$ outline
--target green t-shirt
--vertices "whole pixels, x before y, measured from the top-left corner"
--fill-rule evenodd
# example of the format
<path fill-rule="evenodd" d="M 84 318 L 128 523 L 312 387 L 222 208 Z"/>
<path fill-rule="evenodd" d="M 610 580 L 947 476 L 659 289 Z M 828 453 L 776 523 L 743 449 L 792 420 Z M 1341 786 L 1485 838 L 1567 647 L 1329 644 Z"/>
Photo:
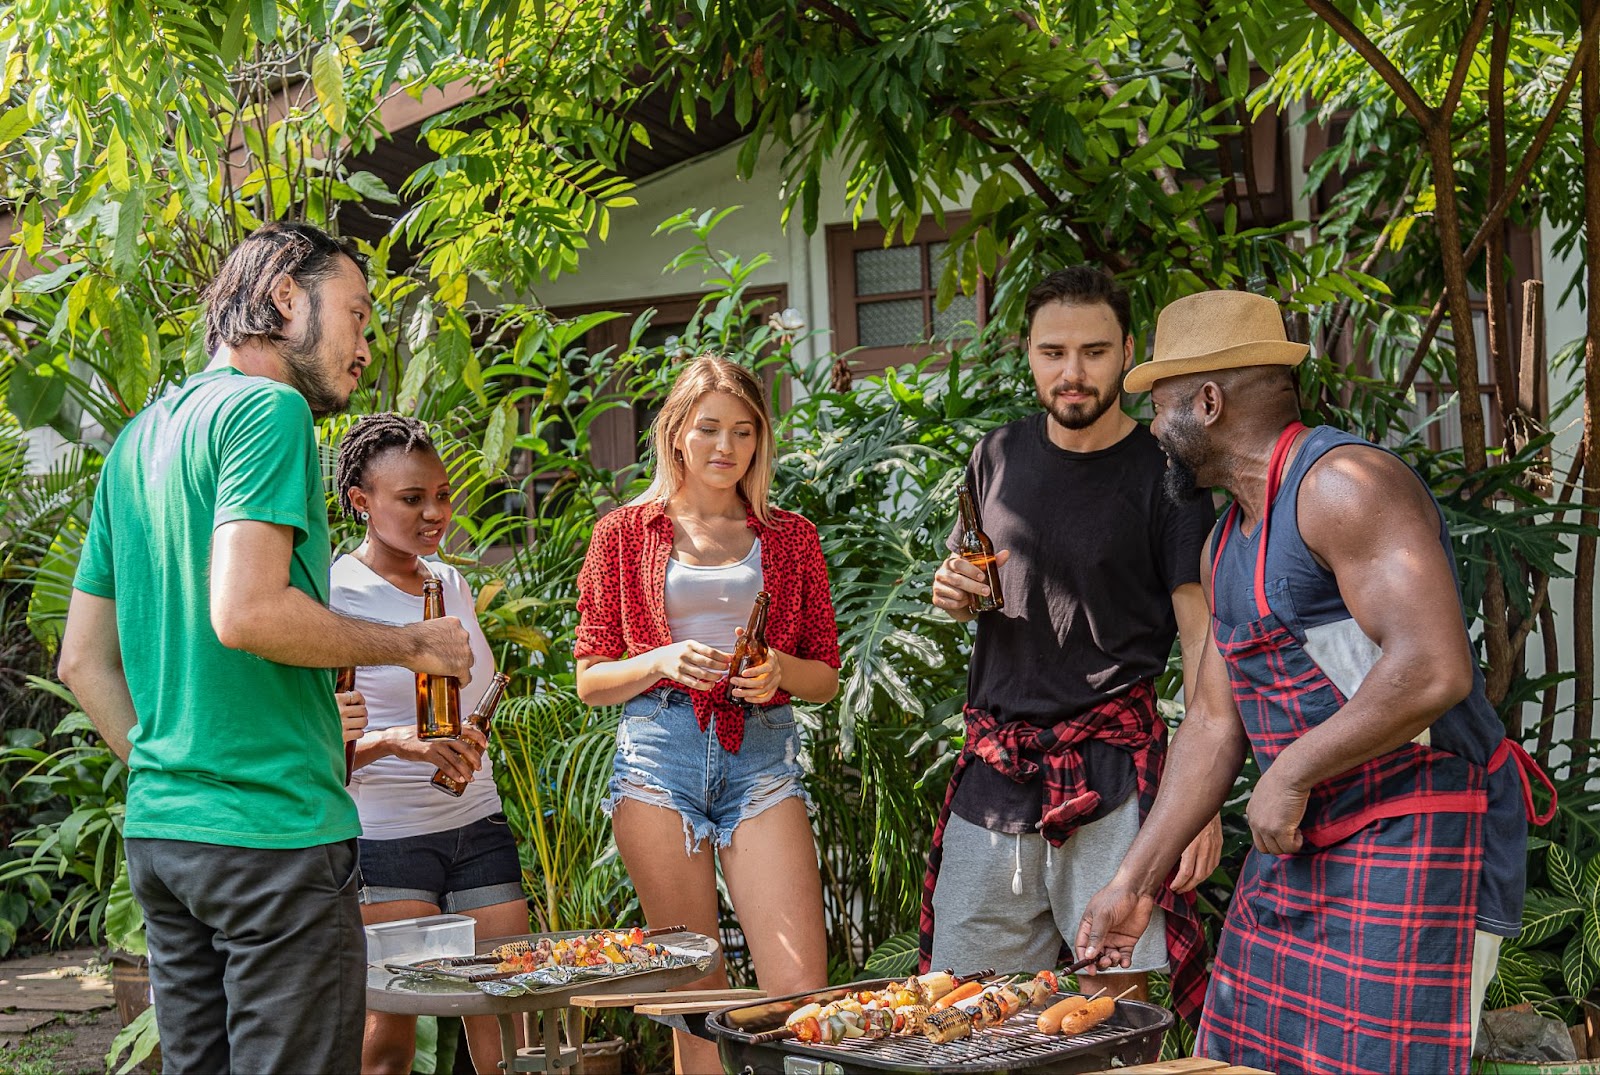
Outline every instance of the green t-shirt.
<path fill-rule="evenodd" d="M 253 520 L 292 527 L 296 536 L 289 578 L 295 587 L 326 605 L 329 589 L 330 537 L 312 419 L 306 400 L 286 385 L 227 367 L 197 374 L 147 407 L 125 427 L 105 462 L 74 587 L 115 602 L 123 663 L 138 722 L 132 733 L 125 835 L 258 848 L 305 848 L 360 835 L 357 811 L 343 784 L 343 745 L 330 670 L 281 665 L 222 645 L 211 624 L 209 582 L 213 530 L 230 521 Z"/>

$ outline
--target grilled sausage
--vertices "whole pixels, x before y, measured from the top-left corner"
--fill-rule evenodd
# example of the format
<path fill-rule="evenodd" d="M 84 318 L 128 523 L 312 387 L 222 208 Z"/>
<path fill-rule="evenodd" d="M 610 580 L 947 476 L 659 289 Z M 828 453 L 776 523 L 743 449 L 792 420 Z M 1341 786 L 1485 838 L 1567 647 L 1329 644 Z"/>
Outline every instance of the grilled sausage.
<path fill-rule="evenodd" d="M 1064 1035 L 1071 1036 L 1083 1033 L 1105 1022 L 1114 1014 L 1116 1002 L 1114 998 L 1102 997 L 1088 1002 L 1077 1010 L 1070 1013 L 1062 1021 L 1060 1029 Z"/>
<path fill-rule="evenodd" d="M 1066 1017 L 1084 1007 L 1089 1002 L 1086 996 L 1071 996 L 1050 1007 L 1039 1015 L 1036 1022 L 1037 1028 L 1041 1033 L 1052 1034 L 1060 1030 Z"/>
<path fill-rule="evenodd" d="M 931 1009 L 936 1012 L 947 1009 L 959 1001 L 963 1000 L 976 995 L 981 992 L 984 987 L 981 982 L 973 981 L 958 986 L 934 1002 Z"/>

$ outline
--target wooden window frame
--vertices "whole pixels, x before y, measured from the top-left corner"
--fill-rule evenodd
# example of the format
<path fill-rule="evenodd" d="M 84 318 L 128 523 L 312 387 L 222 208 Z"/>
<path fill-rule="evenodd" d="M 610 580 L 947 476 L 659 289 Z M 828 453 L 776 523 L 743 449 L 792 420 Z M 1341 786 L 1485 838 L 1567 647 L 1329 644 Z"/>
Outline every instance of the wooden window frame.
<path fill-rule="evenodd" d="M 856 294 L 856 251 L 913 246 L 925 248 L 932 242 L 946 240 L 971 218 L 967 211 L 945 213 L 946 226 L 941 227 L 930 217 L 925 217 L 909 243 L 895 242 L 884 245 L 888 231 L 878 222 L 864 222 L 857 226 L 845 224 L 827 226 L 825 235 L 830 297 L 830 317 L 835 353 L 847 354 L 847 363 L 854 377 L 870 376 L 891 367 L 917 361 L 941 349 L 938 345 L 926 341 L 904 346 L 860 348 L 857 309 L 864 297 L 868 303 L 911 298 L 924 299 L 930 326 L 937 287 L 926 253 L 922 259 L 923 287 L 917 290 L 860 296 Z M 989 322 L 990 282 L 980 275 L 975 295 L 980 329 Z"/>

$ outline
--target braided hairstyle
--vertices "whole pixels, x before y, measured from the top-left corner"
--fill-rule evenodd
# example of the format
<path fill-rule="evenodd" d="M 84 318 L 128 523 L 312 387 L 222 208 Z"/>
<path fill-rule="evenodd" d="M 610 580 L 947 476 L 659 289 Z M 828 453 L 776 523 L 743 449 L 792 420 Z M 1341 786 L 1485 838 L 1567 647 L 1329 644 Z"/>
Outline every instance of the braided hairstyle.
<path fill-rule="evenodd" d="M 335 473 L 335 485 L 342 511 L 353 519 L 357 514 L 349 498 L 349 490 L 354 487 L 364 487 L 366 466 L 379 456 L 392 449 L 407 451 L 425 449 L 437 454 L 437 450 L 430 438 L 425 424 L 416 418 L 394 413 L 381 413 L 362 417 L 348 431 L 342 441 Z"/>

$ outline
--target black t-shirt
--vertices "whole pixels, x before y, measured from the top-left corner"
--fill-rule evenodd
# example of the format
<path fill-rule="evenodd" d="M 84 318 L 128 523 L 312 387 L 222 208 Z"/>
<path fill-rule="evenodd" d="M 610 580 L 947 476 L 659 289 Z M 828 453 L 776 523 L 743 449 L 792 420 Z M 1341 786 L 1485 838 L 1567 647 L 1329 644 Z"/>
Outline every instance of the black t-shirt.
<path fill-rule="evenodd" d="M 967 470 L 984 529 L 997 551 L 1011 550 L 1000 573 L 1005 609 L 979 615 L 969 674 L 968 701 L 1003 722 L 1020 720 L 1047 727 L 1163 671 L 1177 632 L 1170 594 L 1181 585 L 1199 582 L 1202 549 L 1215 517 L 1208 496 L 1179 507 L 1164 497 L 1162 485 L 1167 459 L 1143 424 L 1108 449 L 1082 453 L 1063 450 L 1050 441 L 1042 411 L 993 430 L 977 444 Z M 952 813 L 991 830 L 1009 833 L 1034 832 L 1042 811 L 1042 782 L 1017 783 L 980 762 L 969 765 L 951 804 Z M 1089 740 L 1081 747 L 1089 784 L 1103 799 L 1090 821 L 1120 806 L 1135 789 L 1131 756 L 1114 746 Z M 948 542 L 952 550 L 960 532 L 959 518 Z"/>

